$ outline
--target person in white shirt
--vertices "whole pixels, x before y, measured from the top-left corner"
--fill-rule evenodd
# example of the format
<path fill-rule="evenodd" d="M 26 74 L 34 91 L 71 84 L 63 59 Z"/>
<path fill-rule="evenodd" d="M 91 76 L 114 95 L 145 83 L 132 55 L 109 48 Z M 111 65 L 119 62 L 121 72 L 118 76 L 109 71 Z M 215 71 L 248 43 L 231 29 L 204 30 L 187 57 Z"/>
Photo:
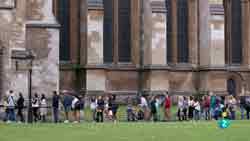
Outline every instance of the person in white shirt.
<path fill-rule="evenodd" d="M 184 114 L 183 113 L 183 108 L 184 104 L 183 106 L 184 102 L 183 104 L 184 101 L 183 96 L 178 96 L 178 113 L 177 114 L 179 121 L 182 121 L 184 119 L 182 118 Z"/>
<path fill-rule="evenodd" d="M 94 97 L 93 96 L 90 100 L 90 108 L 92 112 L 92 117 L 94 122 L 96 119 L 96 113 L 97 103 L 97 99 Z"/>
<path fill-rule="evenodd" d="M 199 120 L 200 118 L 200 114 L 201 108 L 200 103 L 198 99 L 195 99 L 194 104 L 194 118 L 195 120 Z"/>
<path fill-rule="evenodd" d="M 146 99 L 143 95 L 141 98 L 141 105 L 140 103 L 141 107 L 146 108 L 148 107 L 148 104 Z"/>
<path fill-rule="evenodd" d="M 40 107 L 40 113 L 42 120 L 42 122 L 46 122 L 47 108 L 47 102 L 46 98 L 44 94 L 42 94 L 41 99 L 40 105 L 41 109 Z"/>
<path fill-rule="evenodd" d="M 37 93 L 36 92 L 32 100 L 32 108 L 33 110 L 34 120 L 36 123 L 39 119 L 39 109 L 40 101 Z"/>
<path fill-rule="evenodd" d="M 149 108 L 148 103 L 145 96 L 141 96 L 140 100 L 141 104 L 140 102 L 140 107 L 142 108 L 144 115 L 144 120 L 149 120 L 150 118 L 150 112 Z"/>

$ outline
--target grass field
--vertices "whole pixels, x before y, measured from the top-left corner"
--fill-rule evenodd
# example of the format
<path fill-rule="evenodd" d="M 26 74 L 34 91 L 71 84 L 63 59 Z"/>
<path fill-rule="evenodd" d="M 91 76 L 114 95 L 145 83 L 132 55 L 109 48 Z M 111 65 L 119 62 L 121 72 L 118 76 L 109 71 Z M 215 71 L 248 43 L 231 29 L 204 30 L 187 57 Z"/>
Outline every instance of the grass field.
<path fill-rule="evenodd" d="M 36 124 L 32 125 L 10 124 L 0 124 L 0 141 L 250 141 L 250 121 L 233 121 L 229 129 L 219 129 L 216 122 L 201 122 L 193 123 L 189 122 L 157 123 L 119 123 L 115 124 L 111 123 L 99 124 L 92 123 L 72 124 L 61 124 L 57 125 L 53 124 Z"/>

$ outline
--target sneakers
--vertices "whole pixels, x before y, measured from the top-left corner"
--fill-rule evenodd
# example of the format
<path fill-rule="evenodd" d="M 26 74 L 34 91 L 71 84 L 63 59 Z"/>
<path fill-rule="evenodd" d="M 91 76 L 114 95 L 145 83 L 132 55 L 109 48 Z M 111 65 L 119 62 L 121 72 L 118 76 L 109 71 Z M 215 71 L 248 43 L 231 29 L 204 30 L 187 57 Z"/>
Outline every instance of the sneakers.
<path fill-rule="evenodd" d="M 69 120 L 65 120 L 64 123 L 69 123 Z"/>
<path fill-rule="evenodd" d="M 5 123 L 9 124 L 13 122 L 12 121 L 9 120 Z"/>

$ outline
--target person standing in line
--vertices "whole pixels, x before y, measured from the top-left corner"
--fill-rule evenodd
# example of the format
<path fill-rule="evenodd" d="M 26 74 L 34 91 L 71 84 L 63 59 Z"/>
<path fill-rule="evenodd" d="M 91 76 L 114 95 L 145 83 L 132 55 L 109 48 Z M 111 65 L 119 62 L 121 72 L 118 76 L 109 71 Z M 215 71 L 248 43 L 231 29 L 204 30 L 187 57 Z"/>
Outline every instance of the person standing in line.
<path fill-rule="evenodd" d="M 245 100 L 246 102 L 245 106 L 247 118 L 249 121 L 250 117 L 250 97 L 248 95 Z"/>
<path fill-rule="evenodd" d="M 158 121 L 161 120 L 161 114 L 160 116 L 161 108 L 161 104 L 160 97 L 158 96 L 156 96 L 156 107 L 157 115 L 157 119 Z"/>
<path fill-rule="evenodd" d="M 117 120 L 117 112 L 119 107 L 117 103 L 116 102 L 116 95 L 112 95 L 111 97 L 112 101 L 111 99 L 111 106 L 112 104 L 111 108 L 113 115 L 113 121 L 116 122 Z"/>
<path fill-rule="evenodd" d="M 103 96 L 99 96 L 97 102 L 97 110 L 96 121 L 99 122 L 103 122 L 104 118 L 103 119 L 103 114 L 105 103 L 102 97 Z"/>
<path fill-rule="evenodd" d="M 5 116 L 3 121 L 6 122 L 11 122 L 7 119 L 9 119 L 9 115 L 8 102 L 8 96 L 7 95 L 3 97 L 4 101 L 4 104 Z"/>
<path fill-rule="evenodd" d="M 241 120 L 244 120 L 245 116 L 245 107 L 246 103 L 245 98 L 244 96 L 240 96 L 239 101 L 240 110 L 241 114 Z"/>
<path fill-rule="evenodd" d="M 194 98 L 191 96 L 190 95 L 189 103 L 188 116 L 189 120 L 193 120 L 194 114 L 193 116 L 194 112 Z"/>
<path fill-rule="evenodd" d="M 183 120 L 186 120 L 184 121 L 188 120 L 188 115 L 187 117 L 189 103 L 188 98 L 184 96 L 183 105 Z"/>
<path fill-rule="evenodd" d="M 177 111 L 178 120 L 181 121 L 183 120 L 183 100 L 184 102 L 183 96 L 178 96 L 178 113 Z"/>
<path fill-rule="evenodd" d="M 78 120 L 80 123 L 81 120 L 85 120 L 84 119 L 85 114 L 84 116 L 85 112 L 84 114 L 85 104 L 85 100 L 84 95 L 80 95 L 82 96 L 79 96 L 79 107 L 80 105 L 79 110 L 79 115 L 78 119 L 80 120 Z"/>
<path fill-rule="evenodd" d="M 69 116 L 71 109 L 72 102 L 74 98 L 70 95 L 66 93 L 65 95 L 64 93 L 63 102 L 64 109 L 65 115 L 65 119 L 64 123 L 69 123 Z"/>
<path fill-rule="evenodd" d="M 200 120 L 200 116 L 201 106 L 199 101 L 198 98 L 195 98 L 194 103 L 194 118 L 196 121 Z"/>
<path fill-rule="evenodd" d="M 8 122 L 7 120 L 8 123 L 13 122 L 16 120 L 15 117 L 15 106 L 16 106 L 14 98 L 14 93 L 11 89 L 9 92 L 9 94 L 7 100 L 8 118 L 7 117 Z"/>
<path fill-rule="evenodd" d="M 171 121 L 171 100 L 169 95 L 166 95 L 165 100 L 164 109 L 165 107 L 165 120 L 169 121 L 170 119 Z"/>
<path fill-rule="evenodd" d="M 43 95 L 42 93 L 41 99 L 40 108 L 41 106 L 40 111 L 42 122 L 46 122 L 47 108 L 47 100 L 44 93 Z"/>
<path fill-rule="evenodd" d="M 210 97 L 210 110 L 211 118 L 214 119 L 215 119 L 215 109 L 217 104 L 216 101 L 216 96 L 212 94 L 214 93 L 211 92 Z"/>
<path fill-rule="evenodd" d="M 72 102 L 72 107 L 74 119 L 74 123 L 80 123 L 80 117 L 81 103 L 81 98 L 80 97 L 76 95 L 75 97 L 74 95 L 74 98 Z"/>
<path fill-rule="evenodd" d="M 96 119 L 96 111 L 97 105 L 97 101 L 95 97 L 91 97 L 90 102 L 90 107 L 92 114 L 92 118 L 94 122 Z"/>
<path fill-rule="evenodd" d="M 235 120 L 236 118 L 236 109 L 237 103 L 236 99 L 232 96 L 230 96 L 229 103 L 228 102 L 229 106 L 228 104 L 230 113 L 230 118 L 231 120 Z"/>
<path fill-rule="evenodd" d="M 205 100 L 204 103 L 204 108 L 205 116 L 205 120 L 210 120 L 210 98 L 208 95 L 204 97 L 206 98 L 203 100 Z"/>
<path fill-rule="evenodd" d="M 155 122 L 158 121 L 157 112 L 157 108 L 156 106 L 157 104 L 155 95 L 153 98 L 152 96 L 152 99 L 150 103 L 151 115 L 153 117 L 153 121 Z"/>
<path fill-rule="evenodd" d="M 19 93 L 19 97 L 17 101 L 17 108 L 18 110 L 17 115 L 20 119 L 20 122 L 25 122 L 24 115 L 23 116 L 24 103 L 25 101 L 23 96 L 22 93 Z"/>
<path fill-rule="evenodd" d="M 59 122 L 59 102 L 60 98 L 56 91 L 53 91 L 52 103 L 53 113 L 54 122 L 57 123 Z"/>
<path fill-rule="evenodd" d="M 32 101 L 32 106 L 33 112 L 34 120 L 36 123 L 39 119 L 39 109 L 40 101 L 37 93 L 35 93 L 33 98 Z"/>
<path fill-rule="evenodd" d="M 140 99 L 140 106 L 143 111 L 144 116 L 144 120 L 146 121 L 149 120 L 150 116 L 149 108 L 148 103 L 146 97 L 147 96 L 141 96 Z"/>

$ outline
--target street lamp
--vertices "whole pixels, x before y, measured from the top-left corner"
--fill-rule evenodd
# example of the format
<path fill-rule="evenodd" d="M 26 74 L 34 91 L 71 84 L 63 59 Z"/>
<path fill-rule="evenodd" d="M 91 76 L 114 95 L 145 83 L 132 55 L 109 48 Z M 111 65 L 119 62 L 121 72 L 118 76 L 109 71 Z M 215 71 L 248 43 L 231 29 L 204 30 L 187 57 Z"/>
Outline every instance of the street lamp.
<path fill-rule="evenodd" d="M 28 68 L 28 123 L 32 123 L 33 122 L 32 105 L 32 71 L 33 61 L 35 57 L 32 52 L 31 50 L 13 50 L 11 54 L 11 59 L 13 60 L 17 60 L 21 61 L 25 60 L 29 61 L 29 64 L 27 68 Z M 18 70 L 18 64 L 16 64 L 16 70 Z"/>

